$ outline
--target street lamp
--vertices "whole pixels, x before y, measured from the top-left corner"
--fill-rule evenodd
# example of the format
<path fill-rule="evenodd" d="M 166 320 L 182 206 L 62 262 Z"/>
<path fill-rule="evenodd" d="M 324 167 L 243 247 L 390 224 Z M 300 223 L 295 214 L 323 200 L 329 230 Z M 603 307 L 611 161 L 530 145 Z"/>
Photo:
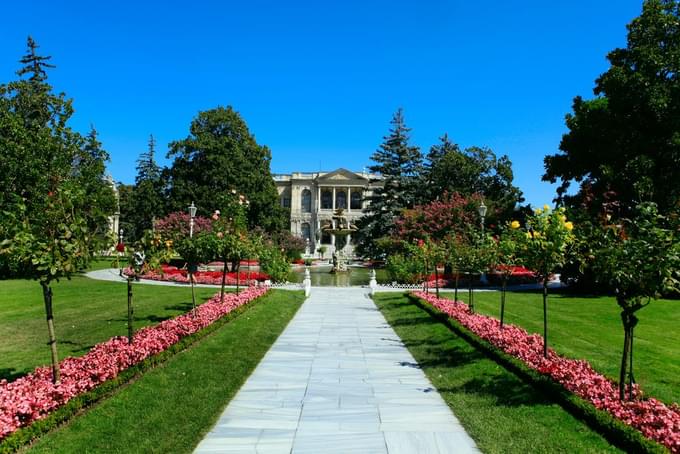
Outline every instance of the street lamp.
<path fill-rule="evenodd" d="M 484 244 L 484 239 L 485 217 L 487 212 L 487 208 L 482 200 L 481 204 L 478 208 L 478 212 L 480 216 L 481 224 L 481 236 L 482 244 Z M 486 275 L 483 271 L 480 276 L 480 283 L 485 285 L 488 283 Z"/>
<path fill-rule="evenodd" d="M 120 267 L 119 274 L 122 278 L 123 274 L 123 265 L 120 259 L 122 256 L 123 251 L 124 253 L 124 245 L 123 240 L 124 230 L 120 227 L 118 234 L 118 244 L 116 248 L 118 252 L 118 260 L 120 263 Z"/>
<path fill-rule="evenodd" d="M 481 228 L 482 236 L 484 233 L 485 222 L 485 218 L 487 211 L 487 207 L 485 206 L 483 200 L 478 208 L 478 212 L 480 216 L 481 220 Z"/>
<path fill-rule="evenodd" d="M 197 207 L 195 206 L 193 200 L 191 204 L 188 208 L 190 217 L 190 238 L 194 237 L 193 236 L 194 219 L 196 214 Z"/>

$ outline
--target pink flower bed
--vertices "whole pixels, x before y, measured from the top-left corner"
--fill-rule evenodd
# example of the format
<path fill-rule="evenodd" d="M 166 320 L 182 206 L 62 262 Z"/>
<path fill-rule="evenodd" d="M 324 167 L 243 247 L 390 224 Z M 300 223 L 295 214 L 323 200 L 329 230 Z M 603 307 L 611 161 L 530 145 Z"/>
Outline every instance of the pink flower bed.
<path fill-rule="evenodd" d="M 598 409 L 606 411 L 626 424 L 637 429 L 647 437 L 661 443 L 675 453 L 680 453 L 680 407 L 675 403 L 669 407 L 655 398 L 642 399 L 640 390 L 635 385 L 634 390 L 637 399 L 630 401 L 620 401 L 618 397 L 618 388 L 616 384 L 594 370 L 587 361 L 564 358 L 549 349 L 547 359 L 543 355 L 543 340 L 541 336 L 527 333 L 524 329 L 506 323 L 501 331 L 499 321 L 493 317 L 477 314 L 470 314 L 467 304 L 442 298 L 437 299 L 435 295 L 414 291 L 415 296 L 419 297 L 457 321 L 481 338 L 489 342 L 506 353 L 520 360 L 534 370 L 547 375 L 570 391 L 590 402 Z"/>
<path fill-rule="evenodd" d="M 237 308 L 250 302 L 269 291 L 267 287 L 251 287 L 238 294 L 226 294 L 222 304 L 218 294 L 191 312 L 162 322 L 157 325 L 140 329 L 134 336 L 134 342 L 129 344 L 126 337 L 115 337 L 95 346 L 86 354 L 80 357 L 67 357 L 60 363 L 61 379 L 58 384 L 52 384 L 52 372 L 50 367 L 39 367 L 32 373 L 11 382 L 0 380 L 0 440 L 18 429 L 46 416 L 51 412 L 65 404 L 74 397 L 91 390 L 101 383 L 117 377 L 119 373 L 149 357 L 165 350 L 185 337 L 199 331 Z"/>

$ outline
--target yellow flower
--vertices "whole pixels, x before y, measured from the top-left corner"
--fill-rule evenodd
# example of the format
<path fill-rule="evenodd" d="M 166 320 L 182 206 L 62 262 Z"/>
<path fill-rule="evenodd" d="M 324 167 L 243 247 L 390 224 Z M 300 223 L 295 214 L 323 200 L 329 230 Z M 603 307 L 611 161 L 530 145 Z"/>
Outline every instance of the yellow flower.
<path fill-rule="evenodd" d="M 529 240 L 530 238 L 531 240 L 532 236 L 530 232 L 526 232 L 526 236 Z"/>
<path fill-rule="evenodd" d="M 539 208 L 538 208 L 536 209 L 535 210 L 535 214 L 541 214 L 542 212 L 543 211 Z"/>
<path fill-rule="evenodd" d="M 546 204 L 543 206 L 543 208 L 546 212 L 547 211 L 551 208 Z"/>
<path fill-rule="evenodd" d="M 513 220 L 510 225 L 511 228 L 514 229 L 518 229 L 520 227 L 520 223 L 516 220 Z"/>
<path fill-rule="evenodd" d="M 171 248 L 173 244 L 173 241 L 171 240 L 167 240 L 166 242 L 165 240 L 165 244 L 167 248 Z"/>
<path fill-rule="evenodd" d="M 573 223 L 570 221 L 566 222 L 565 223 L 565 228 L 570 231 L 573 230 Z"/>

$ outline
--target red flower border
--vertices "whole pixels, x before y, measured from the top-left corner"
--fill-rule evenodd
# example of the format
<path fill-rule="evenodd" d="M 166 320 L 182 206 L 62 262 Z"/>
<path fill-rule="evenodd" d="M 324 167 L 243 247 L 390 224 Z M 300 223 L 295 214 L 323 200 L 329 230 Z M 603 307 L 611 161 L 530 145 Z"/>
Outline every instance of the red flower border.
<path fill-rule="evenodd" d="M 606 411 L 624 423 L 639 430 L 643 435 L 664 445 L 674 453 L 680 453 L 680 408 L 676 402 L 669 406 L 654 398 L 642 399 L 642 394 L 636 384 L 634 390 L 636 399 L 632 401 L 619 401 L 617 385 L 594 370 L 587 361 L 564 358 L 549 348 L 547 359 L 543 355 L 543 338 L 536 334 L 530 334 L 522 328 L 509 324 L 504 324 L 504 328 L 500 330 L 500 322 L 495 318 L 479 314 L 471 314 L 466 304 L 443 298 L 438 298 L 434 295 L 422 292 L 413 292 L 413 294 L 460 323 L 476 335 L 508 354 L 520 360 L 530 368 L 549 376 L 568 390 L 594 405 L 598 409 Z"/>

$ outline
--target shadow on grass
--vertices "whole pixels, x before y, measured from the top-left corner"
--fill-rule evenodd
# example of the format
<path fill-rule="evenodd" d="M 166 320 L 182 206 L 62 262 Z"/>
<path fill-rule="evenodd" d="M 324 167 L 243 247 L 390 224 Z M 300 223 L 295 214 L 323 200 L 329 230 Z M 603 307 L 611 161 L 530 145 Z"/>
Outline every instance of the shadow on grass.
<path fill-rule="evenodd" d="M 66 339 L 62 340 L 59 340 L 58 343 L 60 344 L 69 345 L 78 348 L 76 348 L 70 351 L 75 354 L 79 353 L 83 353 L 88 351 L 94 347 L 94 345 L 86 345 L 82 343 L 78 342 L 76 342 Z"/>
<path fill-rule="evenodd" d="M 494 405 L 507 407 L 526 406 L 551 405 L 554 403 L 545 395 L 529 385 L 518 380 L 516 377 L 505 374 L 489 374 L 470 379 L 458 386 L 439 388 L 440 393 L 457 393 L 474 394 L 486 398 L 493 398 Z"/>
<path fill-rule="evenodd" d="M 29 373 L 29 370 L 22 370 L 20 371 L 14 368 L 0 368 L 0 380 L 4 380 L 11 381 L 15 380 Z"/>

